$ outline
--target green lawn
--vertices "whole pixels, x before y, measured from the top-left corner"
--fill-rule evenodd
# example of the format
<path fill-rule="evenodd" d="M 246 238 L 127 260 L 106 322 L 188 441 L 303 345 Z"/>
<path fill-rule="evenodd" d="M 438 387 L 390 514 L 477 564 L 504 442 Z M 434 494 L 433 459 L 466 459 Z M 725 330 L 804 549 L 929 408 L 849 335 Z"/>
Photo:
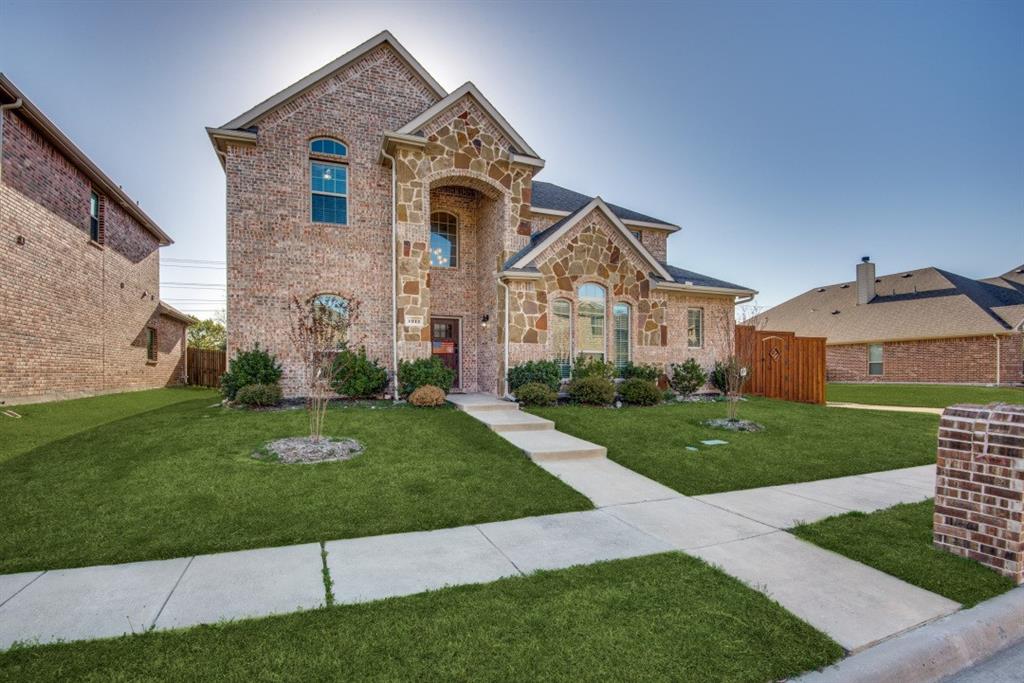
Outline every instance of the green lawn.
<path fill-rule="evenodd" d="M 16 408 L 23 419 L 0 417 L 0 573 L 121 562 L 453 526 L 590 508 L 590 501 L 530 462 L 515 448 L 469 416 L 450 409 L 420 409 L 392 406 L 331 408 L 326 419 L 326 434 L 355 437 L 366 445 L 366 452 L 352 461 L 308 465 L 285 465 L 254 460 L 250 455 L 269 439 L 308 433 L 305 411 L 248 412 L 221 408 L 215 391 L 190 389 L 163 389 Z"/>
<path fill-rule="evenodd" d="M 996 401 L 1016 403 L 1024 403 L 1024 388 L 992 387 L 952 385 L 904 384 L 853 384 L 831 383 L 827 385 L 827 401 L 882 405 L 930 407 L 942 408 L 959 403 L 985 404 Z"/>
<path fill-rule="evenodd" d="M 555 421 L 558 429 L 608 447 L 609 458 L 685 494 L 691 495 L 798 482 L 934 463 L 938 415 L 845 410 L 765 399 L 751 399 L 740 406 L 740 417 L 764 424 L 766 431 L 755 433 L 733 433 L 701 425 L 708 418 L 725 417 L 726 407 L 723 403 L 684 403 L 645 408 L 601 408 L 574 406 L 532 409 L 537 414 Z M 729 444 L 707 447 L 699 442 L 712 439 L 728 440 Z M 699 448 L 697 452 L 686 451 L 687 445 Z"/>
<path fill-rule="evenodd" d="M 933 502 L 929 500 L 918 503 L 900 505 L 868 514 L 855 512 L 796 527 L 791 531 L 801 538 L 897 577 L 910 583 L 970 606 L 1011 589 L 1014 585 L 1010 580 L 973 561 L 937 550 L 932 545 Z"/>
<path fill-rule="evenodd" d="M 111 640 L 19 648 L 0 655 L 0 681 L 66 680 L 410 680 L 511 681 L 646 680 L 762 682 L 786 678 L 806 670 L 823 667 L 843 656 L 840 646 L 759 593 L 694 558 L 673 553 L 510 578 L 486 585 L 455 587 L 429 593 L 359 605 L 336 606 L 310 612 L 174 632 L 157 632 Z"/>

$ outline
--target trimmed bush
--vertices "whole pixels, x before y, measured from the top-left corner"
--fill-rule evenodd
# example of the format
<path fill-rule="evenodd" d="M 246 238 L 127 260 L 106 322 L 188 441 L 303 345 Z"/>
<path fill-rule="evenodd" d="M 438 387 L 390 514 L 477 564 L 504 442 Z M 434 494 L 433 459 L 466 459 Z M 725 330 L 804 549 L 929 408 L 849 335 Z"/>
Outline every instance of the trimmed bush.
<path fill-rule="evenodd" d="M 663 393 L 653 381 L 635 377 L 622 381 L 618 387 L 618 392 L 624 402 L 628 404 L 640 406 L 651 406 L 659 404 L 662 400 Z"/>
<path fill-rule="evenodd" d="M 722 393 L 726 393 L 728 385 L 728 366 L 724 363 L 718 360 L 715 364 L 710 374 L 710 380 L 712 385 Z"/>
<path fill-rule="evenodd" d="M 345 347 L 334 358 L 331 373 L 331 388 L 340 395 L 352 398 L 372 398 L 381 394 L 386 388 L 388 381 L 388 371 L 376 361 L 368 358 L 365 347 L 361 347 L 357 352 Z"/>
<path fill-rule="evenodd" d="M 604 361 L 598 357 L 581 354 L 577 358 L 573 366 L 571 375 L 573 380 L 577 380 L 592 377 L 606 378 L 610 380 L 616 376 L 616 369 L 613 363 Z"/>
<path fill-rule="evenodd" d="M 430 385 L 439 388 L 446 394 L 451 389 L 455 376 L 455 372 L 445 366 L 441 360 L 435 356 L 410 361 L 402 360 L 399 365 L 399 383 L 402 396 L 407 396 L 420 387 Z"/>
<path fill-rule="evenodd" d="M 672 373 L 671 384 L 674 389 L 681 394 L 686 395 L 691 394 L 705 384 L 708 378 L 706 373 L 692 357 L 681 364 L 672 366 Z"/>
<path fill-rule="evenodd" d="M 275 356 L 263 349 L 256 344 L 253 349 L 248 351 L 240 350 L 236 352 L 229 365 L 229 369 L 221 378 L 221 392 L 230 400 L 235 400 L 238 390 L 245 386 L 255 384 L 276 385 L 282 377 L 282 369 Z"/>
<path fill-rule="evenodd" d="M 264 407 L 275 406 L 281 403 L 283 397 L 281 387 L 277 384 L 251 384 L 241 387 L 236 394 L 235 402 L 242 405 L 253 407 Z"/>
<path fill-rule="evenodd" d="M 520 404 L 528 406 L 549 406 L 554 405 L 557 401 L 558 396 L 556 390 L 547 385 L 540 382 L 528 382 L 517 388 L 515 392 L 516 399 Z"/>
<path fill-rule="evenodd" d="M 653 382 L 657 382 L 662 373 L 658 366 L 647 364 L 641 365 L 635 364 L 629 360 L 619 371 L 619 378 L 626 379 L 636 378 Z"/>
<path fill-rule="evenodd" d="M 608 405 L 614 401 L 616 392 L 614 382 L 606 377 L 600 376 L 589 376 L 571 381 L 568 388 L 569 395 L 575 402 L 590 405 Z"/>
<path fill-rule="evenodd" d="M 557 392 L 561 382 L 561 375 L 558 363 L 551 361 L 529 361 L 509 369 L 508 378 L 509 391 L 515 395 L 516 390 L 528 383 L 540 383 Z"/>
<path fill-rule="evenodd" d="M 427 384 L 416 388 L 409 396 L 409 403 L 418 407 L 435 407 L 445 404 L 446 392 L 439 387 Z"/>

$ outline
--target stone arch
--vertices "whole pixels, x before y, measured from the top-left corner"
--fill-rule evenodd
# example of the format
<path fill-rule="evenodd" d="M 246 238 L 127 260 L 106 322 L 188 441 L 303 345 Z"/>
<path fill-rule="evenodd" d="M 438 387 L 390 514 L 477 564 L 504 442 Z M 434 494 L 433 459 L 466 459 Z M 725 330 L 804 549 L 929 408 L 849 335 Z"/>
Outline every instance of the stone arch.
<path fill-rule="evenodd" d="M 428 175 L 422 180 L 428 191 L 447 186 L 454 186 L 465 187 L 476 190 L 489 199 L 496 201 L 508 200 L 510 193 L 498 182 L 485 174 L 469 170 L 461 170 L 443 169 Z"/>

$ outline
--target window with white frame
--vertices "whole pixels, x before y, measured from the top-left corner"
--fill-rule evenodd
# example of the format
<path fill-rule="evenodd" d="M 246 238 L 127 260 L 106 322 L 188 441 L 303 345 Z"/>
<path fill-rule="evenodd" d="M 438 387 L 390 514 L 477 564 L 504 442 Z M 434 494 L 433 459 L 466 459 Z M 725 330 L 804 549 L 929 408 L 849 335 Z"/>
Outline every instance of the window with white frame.
<path fill-rule="evenodd" d="M 458 220 L 456 216 L 447 212 L 436 212 L 431 214 L 430 233 L 430 262 L 432 267 L 445 268 L 456 268 L 458 264 Z"/>
<path fill-rule="evenodd" d="M 630 330 L 631 308 L 629 304 L 620 302 L 615 304 L 613 308 L 613 315 L 614 329 L 613 344 L 614 364 L 621 370 L 630 360 Z"/>
<path fill-rule="evenodd" d="M 569 378 L 571 372 L 572 354 L 571 321 L 571 303 L 565 299 L 555 299 L 551 305 L 552 316 L 550 327 L 553 345 L 554 359 L 559 367 L 561 378 L 565 379 Z"/>
<path fill-rule="evenodd" d="M 600 285 L 589 283 L 580 286 L 578 290 L 577 321 L 576 330 L 579 355 L 596 357 L 601 360 L 605 359 L 606 290 Z"/>
<path fill-rule="evenodd" d="M 690 308 L 687 312 L 687 346 L 690 348 L 702 348 L 704 344 L 704 311 L 700 308 Z"/>
<path fill-rule="evenodd" d="M 310 141 L 309 145 L 311 176 L 311 220 L 315 223 L 347 225 L 349 221 L 349 185 L 348 168 L 343 162 L 347 157 L 347 145 L 333 138 L 321 137 Z"/>
<path fill-rule="evenodd" d="M 883 344 L 870 344 L 868 348 L 868 375 L 880 376 L 883 375 Z"/>

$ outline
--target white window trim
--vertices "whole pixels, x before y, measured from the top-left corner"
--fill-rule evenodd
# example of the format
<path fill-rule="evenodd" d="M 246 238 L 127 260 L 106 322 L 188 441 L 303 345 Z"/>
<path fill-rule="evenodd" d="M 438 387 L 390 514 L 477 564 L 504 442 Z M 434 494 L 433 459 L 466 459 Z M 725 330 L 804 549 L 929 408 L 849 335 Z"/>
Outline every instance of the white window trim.
<path fill-rule="evenodd" d="M 626 363 L 632 362 L 633 340 L 632 325 L 633 327 L 633 306 L 629 302 L 623 301 L 617 301 L 612 306 L 613 333 L 611 342 L 612 344 L 613 357 L 616 353 L 614 335 L 617 329 L 615 325 L 615 320 L 616 316 L 615 311 L 616 307 L 622 305 L 626 307 L 627 314 L 626 329 L 627 336 L 626 343 Z M 613 363 L 617 363 L 617 359 L 613 359 Z"/>
<path fill-rule="evenodd" d="M 569 378 L 571 378 L 572 370 L 574 366 L 575 355 L 574 338 L 574 309 L 573 300 L 563 296 L 559 296 L 552 301 L 551 308 L 551 321 L 548 326 L 552 325 L 555 318 L 554 311 L 554 303 L 560 301 L 565 301 L 568 305 L 568 324 L 569 328 L 568 355 Z"/>
<path fill-rule="evenodd" d="M 316 225 L 347 227 L 352 224 L 352 203 L 350 198 L 352 177 L 350 167 L 347 163 L 323 159 L 314 154 L 309 157 L 309 173 L 308 190 L 310 199 L 309 212 L 310 223 Z M 312 184 L 314 163 L 344 169 L 346 173 L 346 193 L 337 193 L 322 191 L 314 191 Z M 346 201 L 346 223 L 341 223 L 326 222 L 313 220 L 313 195 L 318 195 L 338 197 L 344 197 Z"/>
<path fill-rule="evenodd" d="M 704 309 L 700 307 L 687 307 L 687 348 L 692 349 L 703 349 L 705 345 L 705 320 Z M 690 311 L 696 311 L 700 313 L 699 320 L 700 331 L 699 338 L 699 343 L 696 345 L 691 345 L 690 340 Z"/>

